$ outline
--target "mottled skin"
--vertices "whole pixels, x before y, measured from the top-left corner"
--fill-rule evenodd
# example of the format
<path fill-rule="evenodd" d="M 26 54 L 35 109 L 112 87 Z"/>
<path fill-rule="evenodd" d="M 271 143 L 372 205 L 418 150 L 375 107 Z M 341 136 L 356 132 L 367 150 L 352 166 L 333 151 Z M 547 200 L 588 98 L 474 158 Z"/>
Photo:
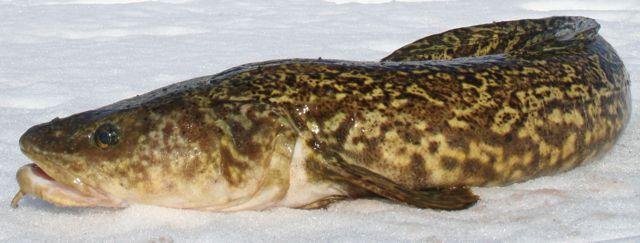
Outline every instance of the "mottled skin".
<path fill-rule="evenodd" d="M 610 148 L 628 121 L 630 111 L 629 78 L 620 59 L 610 45 L 596 33 L 599 26 L 594 20 L 581 17 L 555 17 L 543 19 L 503 22 L 457 29 L 424 38 L 399 49 L 381 62 L 358 62 L 306 59 L 280 60 L 243 65 L 220 73 L 179 83 L 101 108 L 36 126 L 27 131 L 20 141 L 22 150 L 56 181 L 91 195 L 71 180 L 75 179 L 113 198 L 128 202 L 210 210 L 261 209 L 276 206 L 315 208 L 348 197 L 378 195 L 419 207 L 459 209 L 471 206 L 478 199 L 466 187 L 504 185 L 570 169 Z M 120 141 L 112 147 L 100 148 L 94 143 L 95 130 L 106 122 L 119 128 Z M 28 183 L 21 181 L 21 190 L 60 205 L 70 205 L 66 199 L 49 199 L 30 190 Z"/>

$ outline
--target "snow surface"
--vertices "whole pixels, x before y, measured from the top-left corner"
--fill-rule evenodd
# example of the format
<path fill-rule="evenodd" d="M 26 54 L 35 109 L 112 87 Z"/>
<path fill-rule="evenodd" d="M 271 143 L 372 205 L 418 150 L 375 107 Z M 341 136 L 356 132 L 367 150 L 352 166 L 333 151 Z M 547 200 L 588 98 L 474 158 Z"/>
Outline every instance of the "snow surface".
<path fill-rule="evenodd" d="M 602 25 L 601 34 L 613 44 L 626 64 L 632 78 L 633 108 L 639 112 L 640 42 L 640 3 L 633 1 L 592 0 L 470 1 L 348 1 L 223 0 L 215 1 L 163 0 L 155 1 L 133 0 L 0 0 L 0 186 L 0 242 L 39 241 L 284 241 L 580 241 L 609 240 L 640 241 L 640 127 L 638 112 L 632 115 L 631 122 L 618 144 L 604 158 L 566 173 L 501 188 L 473 188 L 482 200 L 471 209 L 455 212 L 441 212 L 406 207 L 383 200 L 358 200 L 338 203 L 325 210 L 300 210 L 281 208 L 257 212 L 213 213 L 136 205 L 123 210 L 58 208 L 31 198 L 24 199 L 18 209 L 9 208 L 11 198 L 18 189 L 14 176 L 20 166 L 30 162 L 19 152 L 18 137 L 30 126 L 61 116 L 94 108 L 188 78 L 211 74 L 243 63 L 290 57 L 317 57 L 356 60 L 378 60 L 397 48 L 418 38 L 452 28 L 495 21 L 556 15 L 582 15 L 596 18 Z"/>

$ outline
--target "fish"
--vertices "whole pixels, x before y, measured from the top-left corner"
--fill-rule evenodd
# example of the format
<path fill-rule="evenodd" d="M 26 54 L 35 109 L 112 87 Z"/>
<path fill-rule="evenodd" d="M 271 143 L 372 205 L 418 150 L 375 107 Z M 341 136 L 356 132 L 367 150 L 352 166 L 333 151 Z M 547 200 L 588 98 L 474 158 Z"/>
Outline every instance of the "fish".
<path fill-rule="evenodd" d="M 473 206 L 481 199 L 472 192 L 472 187 L 503 186 L 569 170 L 605 154 L 614 144 L 628 122 L 630 114 L 630 77 L 614 48 L 598 34 L 600 26 L 594 19 L 578 16 L 556 16 L 544 18 L 505 21 L 458 28 L 425 37 L 398 49 L 379 61 L 364 62 L 327 59 L 285 59 L 246 64 L 211 75 L 180 82 L 99 108 L 52 120 L 29 128 L 19 139 L 20 149 L 33 163 L 22 166 L 16 174 L 20 190 L 11 202 L 15 208 L 23 196 L 30 195 L 57 206 L 122 208 L 134 204 L 212 211 L 261 210 L 276 207 L 308 209 L 323 208 L 340 201 L 361 198 L 377 197 L 413 207 L 437 210 L 462 210 Z"/>

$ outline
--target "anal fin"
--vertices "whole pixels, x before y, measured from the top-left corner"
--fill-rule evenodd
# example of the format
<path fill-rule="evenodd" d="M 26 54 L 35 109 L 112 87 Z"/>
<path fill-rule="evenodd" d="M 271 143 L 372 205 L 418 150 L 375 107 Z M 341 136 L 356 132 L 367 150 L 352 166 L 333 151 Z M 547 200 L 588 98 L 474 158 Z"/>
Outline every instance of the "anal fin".
<path fill-rule="evenodd" d="M 472 193 L 470 189 L 466 187 L 434 188 L 423 190 L 414 190 L 407 188 L 363 167 L 349 163 L 338 153 L 330 153 L 323 156 L 323 164 L 326 169 L 336 174 L 339 178 L 353 185 L 367 190 L 380 196 L 399 202 L 420 208 L 426 208 L 444 210 L 459 210 L 468 208 L 474 205 L 480 198 Z"/>

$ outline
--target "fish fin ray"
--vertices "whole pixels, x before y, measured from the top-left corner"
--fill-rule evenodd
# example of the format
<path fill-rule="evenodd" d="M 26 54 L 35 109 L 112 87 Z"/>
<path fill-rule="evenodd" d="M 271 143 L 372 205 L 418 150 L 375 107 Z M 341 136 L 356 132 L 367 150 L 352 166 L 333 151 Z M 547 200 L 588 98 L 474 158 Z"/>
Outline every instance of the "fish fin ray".
<path fill-rule="evenodd" d="M 529 19 L 510 21 L 505 21 L 454 29 L 422 38 L 399 49 L 381 60 L 384 61 L 410 61 L 443 60 L 465 57 L 475 57 L 488 55 L 505 54 L 510 56 L 537 55 L 548 51 L 579 47 L 594 40 L 598 34 L 599 25 L 594 19 L 578 16 L 560 16 L 538 19 Z"/>
<path fill-rule="evenodd" d="M 331 204 L 344 200 L 348 197 L 347 196 L 339 195 L 334 195 L 332 196 L 326 197 L 313 202 L 302 206 L 298 207 L 298 209 L 323 209 L 327 207 Z"/>
<path fill-rule="evenodd" d="M 430 188 L 423 190 L 415 190 L 407 188 L 385 177 L 360 166 L 348 163 L 343 156 L 336 152 L 332 153 L 328 153 L 323 156 L 323 166 L 328 170 L 334 173 L 338 178 L 347 182 L 355 186 L 369 191 L 373 193 L 391 200 L 420 208 L 426 208 L 442 210 L 459 210 L 468 208 L 474 205 L 480 199 L 466 187 Z"/>

